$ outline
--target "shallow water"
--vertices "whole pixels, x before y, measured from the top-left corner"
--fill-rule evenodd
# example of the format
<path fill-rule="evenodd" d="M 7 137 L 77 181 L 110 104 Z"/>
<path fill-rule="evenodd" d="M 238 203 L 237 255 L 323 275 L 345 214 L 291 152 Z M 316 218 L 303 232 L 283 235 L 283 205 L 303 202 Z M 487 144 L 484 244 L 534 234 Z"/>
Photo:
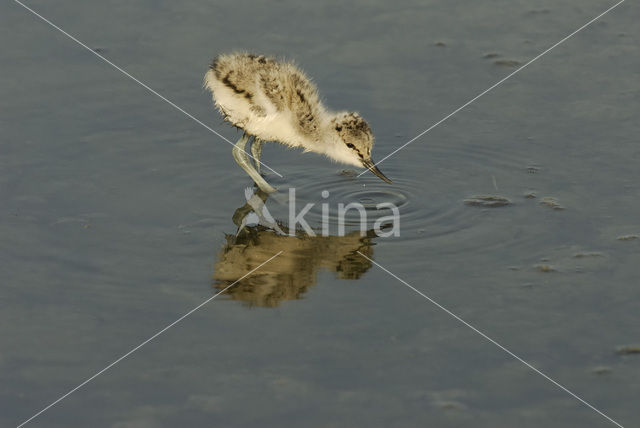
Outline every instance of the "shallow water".
<path fill-rule="evenodd" d="M 395 183 L 389 186 L 370 174 L 360 177 L 318 156 L 266 145 L 262 159 L 285 177 L 267 176 L 279 189 L 296 188 L 299 204 L 317 203 L 308 217 L 315 228 L 321 223 L 321 203 L 329 203 L 332 237 L 284 237 L 252 225 L 239 234 L 235 214 L 244 206 L 249 177 L 233 163 L 229 145 L 11 1 L 0 4 L 0 201 L 0 332 L 0 426 L 15 426 L 280 250 L 284 254 L 34 420 L 30 425 L 53 427 L 84 426 L 140 427 L 199 426 L 356 426 L 531 427 L 608 426 L 612 424 L 402 284 L 358 253 L 368 256 L 622 424 L 631 427 L 639 418 L 640 356 L 627 350 L 640 345 L 638 323 L 640 236 L 640 184 L 637 114 L 640 104 L 637 5 L 629 1 L 379 165 Z M 33 0 L 28 5 L 234 142 L 240 135 L 222 122 L 200 85 L 209 60 L 217 53 L 238 49 L 291 57 L 312 76 L 329 108 L 358 110 L 370 123 L 376 136 L 374 159 L 386 155 L 613 4 L 605 1 L 371 2 L 270 3 L 113 1 L 95 3 Z M 359 201 L 371 209 L 379 202 L 394 202 L 401 209 L 401 235 L 389 238 L 359 237 L 357 222 L 348 223 L 349 236 L 335 237 L 337 204 Z M 475 196 L 506 197 L 512 204 L 499 207 L 464 203 Z M 280 197 L 272 196 L 265 202 L 278 221 L 287 213 Z"/>

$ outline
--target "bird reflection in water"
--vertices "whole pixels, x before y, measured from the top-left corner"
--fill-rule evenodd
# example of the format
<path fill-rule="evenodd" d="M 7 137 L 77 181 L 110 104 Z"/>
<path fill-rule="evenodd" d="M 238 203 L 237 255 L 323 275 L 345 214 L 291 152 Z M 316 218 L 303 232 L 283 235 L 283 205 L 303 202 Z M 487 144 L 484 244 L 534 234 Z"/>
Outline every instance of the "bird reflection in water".
<path fill-rule="evenodd" d="M 250 306 L 275 307 L 285 300 L 301 299 L 308 289 L 316 284 L 318 271 L 322 269 L 335 273 L 339 279 L 358 280 L 371 266 L 371 262 L 357 252 L 373 258 L 373 240 L 376 236 L 375 230 L 369 230 L 363 234 L 358 230 L 342 236 L 310 236 L 300 230 L 291 235 L 284 224 L 278 223 L 279 228 L 284 234 L 277 233 L 274 229 L 263 225 L 247 226 L 245 222 L 248 215 L 255 211 L 256 205 L 249 202 L 234 212 L 233 220 L 240 230 L 234 235 L 226 235 L 226 243 L 218 255 L 214 268 L 214 287 L 219 290 L 224 289 L 280 251 L 282 254 L 224 292 L 230 299 L 242 301 Z M 267 193 L 258 190 L 257 196 L 265 203 L 268 197 Z"/>

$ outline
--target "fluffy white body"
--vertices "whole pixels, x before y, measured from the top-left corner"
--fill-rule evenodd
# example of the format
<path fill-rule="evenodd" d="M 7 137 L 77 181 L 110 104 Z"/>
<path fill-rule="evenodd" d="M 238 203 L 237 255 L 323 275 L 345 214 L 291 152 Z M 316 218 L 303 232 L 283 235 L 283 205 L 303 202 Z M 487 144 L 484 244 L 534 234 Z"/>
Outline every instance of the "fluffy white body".
<path fill-rule="evenodd" d="M 256 111 L 245 97 L 239 95 L 221 81 L 215 78 L 214 70 L 209 70 L 205 77 L 205 85 L 212 93 L 216 105 L 229 121 L 249 134 L 267 141 L 277 141 L 293 147 L 304 147 L 314 143 L 309 137 L 300 133 L 294 126 L 295 115 L 290 109 L 279 111 L 276 107 L 263 92 L 256 82 L 252 82 L 251 88 L 253 96 L 252 101 L 260 107 L 260 115 Z"/>
<path fill-rule="evenodd" d="M 338 162 L 368 168 L 386 181 L 390 182 L 375 166 L 371 158 L 371 150 L 374 139 L 368 124 L 356 113 L 328 111 L 321 103 L 316 89 L 304 73 L 291 63 L 277 61 L 272 58 L 243 53 L 217 56 L 205 75 L 204 86 L 211 91 L 215 104 L 227 121 L 259 140 L 276 141 L 291 147 L 301 147 L 306 151 L 321 153 Z M 259 182 L 238 157 L 236 159 L 262 189 Z"/>

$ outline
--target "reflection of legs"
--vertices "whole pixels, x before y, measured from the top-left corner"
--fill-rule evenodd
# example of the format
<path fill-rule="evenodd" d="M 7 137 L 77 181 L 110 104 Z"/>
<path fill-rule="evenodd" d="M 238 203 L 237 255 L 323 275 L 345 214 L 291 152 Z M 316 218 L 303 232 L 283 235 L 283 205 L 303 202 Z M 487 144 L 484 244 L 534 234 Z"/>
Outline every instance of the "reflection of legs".
<path fill-rule="evenodd" d="M 237 227 L 238 225 L 238 232 L 244 228 L 245 220 L 249 213 L 256 211 L 254 207 L 255 203 L 252 204 L 248 201 L 245 205 L 237 209 L 232 216 L 232 220 Z M 249 199 L 256 195 L 262 200 L 262 204 L 266 203 L 269 194 L 259 189 L 255 194 L 250 197 L 246 195 Z"/>
<path fill-rule="evenodd" d="M 261 155 L 263 141 L 260 139 L 256 137 L 255 136 L 253 142 L 251 146 L 251 151 L 253 158 L 255 162 L 255 166 L 258 173 L 260 173 L 261 169 L 260 157 Z"/>
<path fill-rule="evenodd" d="M 244 134 L 237 142 L 233 149 L 233 156 L 237 163 L 242 167 L 258 186 L 262 191 L 269 193 L 275 192 L 277 190 L 268 184 L 251 163 L 250 159 L 245 150 L 246 143 L 248 142 L 249 138 L 248 134 Z"/>

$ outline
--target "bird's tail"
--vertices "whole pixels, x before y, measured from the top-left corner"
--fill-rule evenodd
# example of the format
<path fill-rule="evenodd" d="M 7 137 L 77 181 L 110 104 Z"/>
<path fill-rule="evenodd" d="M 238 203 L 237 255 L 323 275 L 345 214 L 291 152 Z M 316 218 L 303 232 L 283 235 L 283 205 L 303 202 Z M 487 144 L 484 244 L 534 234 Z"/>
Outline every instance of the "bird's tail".
<path fill-rule="evenodd" d="M 209 91 L 213 91 L 213 86 L 216 80 L 217 80 L 216 75 L 214 70 L 210 68 L 206 73 L 204 77 L 203 86 L 205 88 L 209 90 Z"/>
<path fill-rule="evenodd" d="M 214 83 L 220 80 L 220 77 L 224 71 L 226 61 L 225 60 L 224 55 L 218 55 L 212 60 L 206 73 L 204 77 L 204 87 L 212 91 Z"/>

